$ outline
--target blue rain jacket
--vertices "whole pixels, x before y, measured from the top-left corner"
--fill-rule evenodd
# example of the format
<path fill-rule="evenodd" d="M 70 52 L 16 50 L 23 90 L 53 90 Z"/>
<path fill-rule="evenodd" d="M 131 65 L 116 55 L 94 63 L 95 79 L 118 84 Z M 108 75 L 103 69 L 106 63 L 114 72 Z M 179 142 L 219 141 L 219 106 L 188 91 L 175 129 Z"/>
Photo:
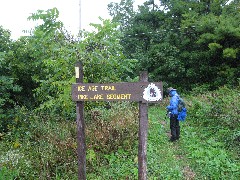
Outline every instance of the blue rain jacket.
<path fill-rule="evenodd" d="M 173 90 L 171 91 L 170 92 L 171 99 L 170 100 L 170 105 L 169 105 L 166 107 L 169 113 L 170 112 L 172 114 L 173 114 L 177 115 L 178 113 L 178 102 L 179 96 L 176 91 L 177 90 Z"/>

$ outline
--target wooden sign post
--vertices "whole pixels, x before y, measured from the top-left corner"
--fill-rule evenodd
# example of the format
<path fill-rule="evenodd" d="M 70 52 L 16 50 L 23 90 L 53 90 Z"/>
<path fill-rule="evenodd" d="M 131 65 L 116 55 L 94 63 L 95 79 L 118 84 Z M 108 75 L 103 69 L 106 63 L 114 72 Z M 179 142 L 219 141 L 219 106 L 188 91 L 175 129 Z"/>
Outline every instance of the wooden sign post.
<path fill-rule="evenodd" d="M 77 117 L 76 121 L 77 125 L 77 145 L 78 163 L 78 179 L 81 180 L 85 180 L 86 178 L 86 149 L 85 134 L 85 130 L 84 111 L 84 102 L 82 101 L 77 101 L 76 104 L 76 111 Z M 76 83 L 82 83 L 83 81 L 83 68 L 82 63 L 78 62 L 75 67 L 76 75 Z"/>
<path fill-rule="evenodd" d="M 142 72 L 140 75 L 140 81 L 133 83 L 111 83 L 107 84 L 87 83 L 83 83 L 83 68 L 81 63 L 77 63 L 75 67 L 76 75 L 76 83 L 72 85 L 72 97 L 73 101 L 76 101 L 77 125 L 77 142 L 78 164 L 78 180 L 86 180 L 86 150 L 85 133 L 84 110 L 84 101 L 135 101 L 139 102 L 139 132 L 138 163 L 138 180 L 147 180 L 147 143 L 148 121 L 148 103 L 157 103 L 161 102 L 163 95 L 162 82 L 154 82 L 152 83 L 148 82 L 148 76 L 147 72 Z"/>
<path fill-rule="evenodd" d="M 147 178 L 147 141 L 148 123 L 148 104 L 146 103 L 142 103 L 140 100 L 139 105 L 139 132 L 138 139 L 139 137 L 138 155 L 138 179 L 141 180 L 146 180 Z M 140 82 L 148 82 L 148 76 L 147 72 L 142 72 L 140 75 Z"/>

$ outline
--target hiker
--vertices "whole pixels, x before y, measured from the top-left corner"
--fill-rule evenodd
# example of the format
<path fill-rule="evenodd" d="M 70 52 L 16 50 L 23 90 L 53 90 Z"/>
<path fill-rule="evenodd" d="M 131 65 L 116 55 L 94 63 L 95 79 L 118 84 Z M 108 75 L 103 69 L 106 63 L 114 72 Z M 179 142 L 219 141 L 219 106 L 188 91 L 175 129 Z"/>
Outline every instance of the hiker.
<path fill-rule="evenodd" d="M 175 88 L 170 87 L 169 89 L 168 87 L 168 91 L 170 98 L 171 96 L 170 103 L 167 107 L 166 106 L 167 112 L 170 118 L 170 122 L 171 136 L 170 141 L 173 142 L 179 139 L 180 137 L 180 127 L 178 117 L 178 102 L 179 96 Z"/>

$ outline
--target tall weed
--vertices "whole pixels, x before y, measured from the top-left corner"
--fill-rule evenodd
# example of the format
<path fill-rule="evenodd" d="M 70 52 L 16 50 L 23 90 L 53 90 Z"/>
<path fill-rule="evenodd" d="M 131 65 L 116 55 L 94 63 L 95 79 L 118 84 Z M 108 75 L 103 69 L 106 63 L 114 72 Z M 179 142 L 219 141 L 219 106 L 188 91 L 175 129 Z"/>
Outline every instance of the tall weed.
<path fill-rule="evenodd" d="M 239 86 L 235 89 L 230 89 L 226 87 L 222 87 L 215 91 L 207 92 L 197 95 L 188 98 L 188 113 L 187 124 L 184 125 L 184 137 L 181 146 L 186 150 L 188 158 L 192 160 L 192 164 L 199 176 L 205 179 L 239 179 L 240 177 L 239 170 L 240 172 L 239 155 L 239 127 L 240 129 L 239 113 L 240 103 L 238 99 L 240 95 Z"/>
<path fill-rule="evenodd" d="M 89 112 L 87 121 L 86 126 L 86 136 L 88 139 L 89 144 L 88 147 L 94 149 L 94 151 L 99 151 L 103 153 L 110 153 L 119 149 L 120 148 L 127 150 L 131 149 L 133 144 L 137 141 L 138 123 L 138 107 L 136 104 L 132 104 L 128 102 L 120 103 L 112 103 L 110 109 L 102 108 L 97 108 L 93 109 Z"/>
<path fill-rule="evenodd" d="M 192 124 L 198 126 L 202 127 L 204 129 L 211 130 L 207 134 L 213 135 L 220 141 L 225 142 L 226 146 L 236 147 L 240 147 L 237 141 L 240 137 L 239 138 L 240 121 L 239 117 L 240 111 L 240 100 L 239 102 L 240 94 L 240 86 L 235 89 L 230 89 L 226 87 L 222 87 L 217 90 L 209 92 L 193 97 L 189 100 L 191 105 L 189 107 L 189 118 Z"/>
<path fill-rule="evenodd" d="M 7 177 L 14 176 L 21 179 L 72 179 L 77 179 L 77 170 L 78 166 L 77 161 L 76 125 L 75 120 L 71 121 L 57 118 L 57 119 L 50 115 L 32 112 L 24 108 L 19 108 L 12 121 L 9 125 L 8 133 L 2 133 L 0 141 L 1 144 L 0 149 L 0 163 L 1 175 Z M 136 104 L 126 103 L 112 103 L 110 109 L 102 108 L 95 109 L 91 111 L 86 111 L 86 125 L 87 163 L 87 174 L 94 176 L 104 170 L 98 167 L 102 167 L 112 166 L 114 156 L 118 157 L 122 157 L 119 166 L 129 159 L 133 159 L 131 153 L 126 153 L 125 151 L 131 152 L 132 149 L 136 148 L 138 121 L 138 113 Z M 127 166 L 122 165 L 124 174 L 120 177 L 127 177 L 129 172 Z M 112 169 L 115 175 L 111 177 L 117 177 L 118 174 L 116 170 Z M 9 173 L 7 174 L 2 168 L 7 169 Z M 105 168 L 105 176 L 108 173 Z M 107 155 L 113 154 L 112 157 Z M 128 164 L 132 164 L 130 160 Z"/>

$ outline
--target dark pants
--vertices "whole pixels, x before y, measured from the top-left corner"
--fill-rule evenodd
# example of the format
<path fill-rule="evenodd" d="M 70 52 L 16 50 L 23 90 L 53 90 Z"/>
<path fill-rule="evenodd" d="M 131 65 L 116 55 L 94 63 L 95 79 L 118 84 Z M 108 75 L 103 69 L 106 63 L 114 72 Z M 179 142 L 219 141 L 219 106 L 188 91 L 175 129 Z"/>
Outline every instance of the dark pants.
<path fill-rule="evenodd" d="M 180 130 L 179 121 L 177 119 L 177 115 L 173 115 L 173 113 L 170 117 L 170 123 L 171 135 L 171 139 L 174 140 L 179 139 L 180 135 Z"/>

